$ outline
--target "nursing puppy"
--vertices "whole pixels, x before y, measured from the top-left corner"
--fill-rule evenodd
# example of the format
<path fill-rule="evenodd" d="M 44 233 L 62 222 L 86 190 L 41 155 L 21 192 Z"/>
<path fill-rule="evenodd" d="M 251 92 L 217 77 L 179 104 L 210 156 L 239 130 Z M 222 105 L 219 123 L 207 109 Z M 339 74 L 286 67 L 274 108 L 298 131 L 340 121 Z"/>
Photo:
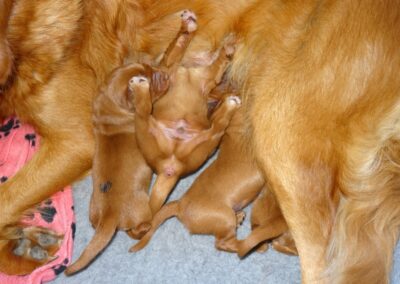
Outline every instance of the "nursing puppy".
<path fill-rule="evenodd" d="M 150 69 L 145 69 L 141 64 L 129 64 L 113 71 L 108 81 L 94 102 L 94 111 L 93 120 L 96 145 L 92 171 L 93 181 L 93 191 L 90 206 L 90 220 L 96 230 L 94 236 L 78 260 L 66 269 L 65 273 L 68 275 L 76 272 L 88 265 L 95 257 L 109 242 L 117 229 L 127 231 L 128 235 L 137 239 L 150 229 L 150 224 L 152 216 L 149 204 L 148 190 L 152 174 L 136 144 L 134 120 L 135 116 L 132 94 L 128 88 L 128 83 L 131 77 L 140 73 L 151 72 Z"/>
<path fill-rule="evenodd" d="M 134 92 L 136 112 L 136 135 L 139 146 L 145 158 L 158 175 L 151 192 L 150 205 L 153 215 L 159 210 L 176 183 L 181 176 L 195 171 L 210 156 L 217 146 L 235 110 L 240 104 L 240 99 L 234 96 L 226 97 L 221 104 L 208 119 L 208 95 L 220 82 L 234 51 L 234 41 L 233 37 L 226 38 L 224 45 L 218 56 L 211 65 L 187 67 L 181 65 L 181 60 L 197 26 L 196 17 L 191 11 L 185 10 L 181 15 L 182 25 L 178 34 L 166 51 L 159 67 L 168 74 L 170 83 L 168 91 L 152 104 L 149 89 L 149 80 L 144 76 L 134 76 L 130 82 L 130 86 Z"/>
<path fill-rule="evenodd" d="M 191 187 L 180 200 L 168 203 L 154 216 L 151 226 L 151 230 L 136 244 L 129 251 L 138 251 L 147 245 L 156 229 L 168 218 L 176 216 L 192 234 L 212 234 L 216 237 L 215 245 L 217 249 L 232 252 L 236 252 L 241 248 L 242 242 L 236 239 L 236 229 L 244 219 L 244 214 L 241 210 L 257 197 L 264 184 L 263 177 L 250 157 L 249 152 L 243 139 L 244 132 L 243 123 L 243 113 L 239 109 L 234 115 L 221 143 L 218 157 L 195 181 Z M 277 237 L 287 230 L 286 224 L 281 215 L 274 227 L 270 227 L 270 233 L 263 231 L 263 238 L 257 241 L 251 240 L 245 240 L 243 244 L 246 251 L 257 245 L 260 241 Z M 275 210 L 279 211 L 279 207 L 271 207 L 271 214 Z"/>

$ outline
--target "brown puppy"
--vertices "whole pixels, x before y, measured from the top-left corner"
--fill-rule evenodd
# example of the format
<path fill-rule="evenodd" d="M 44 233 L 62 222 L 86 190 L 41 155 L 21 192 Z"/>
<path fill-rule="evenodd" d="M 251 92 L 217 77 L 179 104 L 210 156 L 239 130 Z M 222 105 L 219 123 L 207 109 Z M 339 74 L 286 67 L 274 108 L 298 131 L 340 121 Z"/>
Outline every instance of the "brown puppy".
<path fill-rule="evenodd" d="M 0 116 L 16 113 L 22 121 L 31 123 L 42 137 L 43 145 L 34 158 L 16 175 L 0 186 L 0 250 L 12 239 L 16 237 L 18 221 L 25 210 L 44 200 L 60 188 L 79 178 L 90 168 L 94 149 L 91 116 L 92 98 L 111 70 L 122 65 L 125 57 L 154 59 L 163 52 L 180 27 L 172 14 L 187 7 L 201 16 L 196 37 L 182 61 L 189 62 L 215 51 L 217 46 L 234 27 L 243 40 L 237 49 L 229 77 L 239 83 L 245 109 L 249 143 L 264 175 L 269 181 L 295 239 L 299 252 L 304 282 L 321 282 L 322 272 L 329 268 L 329 283 L 388 282 L 393 258 L 393 250 L 399 233 L 400 199 L 398 192 L 398 127 L 399 51 L 399 9 L 396 1 L 353 0 L 343 1 L 316 0 L 304 1 L 259 0 L 247 1 L 207 0 L 184 1 L 180 0 L 162 1 L 146 0 L 134 1 L 79 0 L 62 1 L 44 0 L 40 1 L 18 0 L 15 4 L 9 24 L 8 39 L 14 58 L 15 81 L 3 94 L 0 107 Z M 0 270 L 4 271 L 11 267 L 7 258 L 0 265 Z M 336 210 L 339 191 L 341 195 L 340 209 Z"/>
<path fill-rule="evenodd" d="M 153 104 L 150 97 L 149 83 L 146 77 L 133 77 L 130 84 L 135 96 L 136 117 L 135 122 L 137 130 L 136 135 L 138 143 L 143 154 L 148 162 L 157 173 L 157 177 L 150 196 L 150 205 L 153 215 L 159 210 L 176 183 L 180 176 L 193 172 L 210 156 L 217 146 L 227 126 L 234 111 L 240 105 L 240 98 L 232 96 L 227 97 L 213 114 L 210 121 L 208 117 L 207 98 L 211 90 L 219 84 L 234 50 L 234 44 L 232 38 L 227 39 L 223 48 L 214 62 L 208 66 L 185 67 L 179 64 L 197 26 L 195 14 L 190 11 L 186 10 L 181 14 L 182 22 L 181 29 L 176 37 L 167 50 L 161 62 L 161 66 L 169 75 L 170 85 L 168 91 Z"/>
<path fill-rule="evenodd" d="M 92 171 L 93 181 L 93 191 L 91 202 L 90 219 L 96 230 L 95 235 L 78 260 L 66 269 L 65 273 L 68 275 L 76 272 L 86 266 L 109 242 L 117 229 L 125 230 L 132 238 L 139 238 L 150 229 L 150 224 L 152 216 L 149 204 L 149 198 L 147 193 L 151 180 L 152 172 L 146 163 L 136 144 L 134 121 L 135 117 L 132 97 L 128 88 L 128 82 L 132 76 L 145 72 L 143 66 L 139 64 L 129 64 L 114 71 L 94 102 L 94 125 L 96 145 Z"/>
<path fill-rule="evenodd" d="M 12 66 L 12 53 L 9 46 L 7 38 L 7 34 L 9 18 L 11 13 L 14 2 L 14 0 L 4 0 L 0 2 L 0 85 L 3 85 L 5 83 L 11 72 Z M 1 88 L 0 93 L 1 95 Z"/>
<path fill-rule="evenodd" d="M 236 229 L 244 219 L 244 214 L 241 210 L 257 197 L 264 184 L 262 176 L 251 159 L 243 137 L 245 130 L 243 126 L 243 113 L 239 109 L 234 115 L 222 141 L 218 158 L 198 177 L 191 187 L 179 201 L 175 201 L 166 205 L 154 216 L 151 229 L 136 245 L 132 247 L 130 251 L 137 251 L 141 249 L 149 242 L 151 237 L 161 223 L 174 215 L 184 224 L 191 233 L 198 234 L 213 234 L 216 239 L 215 245 L 217 249 L 233 252 L 237 252 L 242 247 L 242 242 L 236 239 Z M 286 224 L 280 215 L 281 223 L 275 222 L 276 227 L 269 228 L 270 234 L 264 230 L 262 239 L 255 241 L 245 240 L 243 244 L 246 252 L 263 240 L 277 237 L 287 230 Z M 279 211 L 279 207 L 270 207 Z M 253 246 L 249 248 L 250 242 Z"/>
<path fill-rule="evenodd" d="M 220 4 L 210 0 L 189 2 L 178 0 L 172 2 L 156 1 L 140 1 L 72 0 L 67 2 L 47 0 L 39 1 L 20 0 L 15 2 L 9 22 L 7 38 L 14 56 L 14 75 L 10 85 L 5 89 L 0 101 L 0 117 L 16 114 L 23 123 L 30 123 L 42 138 L 41 147 L 34 157 L 14 176 L 0 186 L 0 271 L 11 274 L 27 274 L 42 263 L 32 266 L 30 260 L 14 255 L 10 248 L 20 236 L 21 229 L 19 221 L 25 212 L 47 198 L 61 188 L 77 180 L 87 173 L 91 166 L 95 147 L 92 122 L 92 110 L 93 100 L 100 86 L 104 85 L 109 73 L 114 69 L 122 65 L 127 57 L 137 61 L 151 62 L 166 50 L 167 46 L 176 35 L 180 25 L 179 17 L 174 14 L 188 7 L 203 13 L 200 21 L 205 28 L 198 32 L 198 47 L 203 53 L 195 52 L 189 61 L 207 58 L 218 48 L 210 39 L 218 29 L 217 43 L 219 44 L 236 16 L 249 5 L 245 3 L 237 3 L 222 11 Z M 218 17 L 214 16 L 218 10 Z"/>

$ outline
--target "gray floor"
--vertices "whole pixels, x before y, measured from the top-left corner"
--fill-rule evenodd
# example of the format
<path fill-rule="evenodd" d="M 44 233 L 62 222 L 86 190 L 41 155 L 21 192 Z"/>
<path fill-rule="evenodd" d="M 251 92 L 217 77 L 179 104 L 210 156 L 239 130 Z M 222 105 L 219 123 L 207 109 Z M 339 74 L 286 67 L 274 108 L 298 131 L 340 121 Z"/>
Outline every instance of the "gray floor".
<path fill-rule="evenodd" d="M 129 238 L 125 233 L 119 232 L 107 248 L 87 269 L 68 278 L 62 273 L 53 283 L 89 284 L 116 283 L 210 283 L 300 283 L 300 271 L 298 258 L 280 254 L 271 249 L 264 254 L 254 253 L 242 261 L 235 255 L 214 250 L 214 238 L 210 236 L 189 235 L 186 230 L 174 217 L 162 225 L 146 248 L 135 254 L 128 253 L 128 249 L 136 242 Z M 77 230 L 74 247 L 74 260 L 78 257 L 91 238 L 94 232 L 88 220 L 88 207 L 92 185 L 90 177 L 74 185 L 74 194 Z M 395 255 L 392 283 L 400 283 L 400 245 L 398 245 Z M 170 198 L 177 199 L 189 187 L 195 175 L 181 181 Z M 240 238 L 244 238 L 249 230 L 248 217 L 238 233 Z"/>

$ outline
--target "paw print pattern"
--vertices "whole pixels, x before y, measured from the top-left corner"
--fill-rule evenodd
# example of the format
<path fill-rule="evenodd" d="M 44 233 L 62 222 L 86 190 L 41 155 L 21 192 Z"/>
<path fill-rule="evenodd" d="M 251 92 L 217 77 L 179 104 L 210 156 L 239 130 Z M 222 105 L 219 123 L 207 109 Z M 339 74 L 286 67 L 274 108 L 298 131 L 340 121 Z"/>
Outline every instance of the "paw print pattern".
<path fill-rule="evenodd" d="M 16 129 L 20 127 L 20 122 L 18 119 L 10 118 L 6 123 L 1 126 L 0 127 L 0 139 L 4 137 L 6 137 L 10 134 L 13 129 Z"/>
<path fill-rule="evenodd" d="M 39 212 L 43 220 L 47 222 L 48 223 L 52 223 L 57 212 L 56 208 L 53 205 L 52 207 L 52 202 L 49 198 L 49 200 L 45 201 L 43 205 L 38 208 L 38 212 Z"/>
<path fill-rule="evenodd" d="M 33 132 L 32 134 L 27 134 L 26 133 L 25 138 L 29 143 L 31 147 L 35 147 L 36 143 L 36 136 Z"/>
<path fill-rule="evenodd" d="M 68 258 L 65 258 L 62 264 L 52 267 L 53 271 L 54 271 L 55 275 L 58 275 L 62 273 L 67 267 L 68 262 L 69 262 Z"/>
<path fill-rule="evenodd" d="M 72 234 L 72 238 L 75 239 L 76 227 L 76 223 L 72 223 L 71 226 Z"/>

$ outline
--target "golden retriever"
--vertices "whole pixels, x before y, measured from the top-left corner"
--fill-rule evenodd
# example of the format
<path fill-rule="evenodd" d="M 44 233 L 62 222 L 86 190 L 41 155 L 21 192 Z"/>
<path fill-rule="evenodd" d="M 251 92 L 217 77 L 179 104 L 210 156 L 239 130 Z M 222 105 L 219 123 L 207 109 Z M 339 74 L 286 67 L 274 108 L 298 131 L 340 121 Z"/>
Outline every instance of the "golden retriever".
<path fill-rule="evenodd" d="M 15 113 L 24 121 L 33 124 L 43 138 L 43 145 L 35 157 L 13 178 L 0 187 L 0 222 L 1 248 L 8 239 L 15 237 L 15 225 L 23 212 L 63 186 L 77 179 L 90 169 L 94 146 L 91 121 L 91 103 L 98 87 L 112 69 L 122 64 L 124 60 L 141 61 L 152 60 L 163 51 L 180 26 L 168 16 L 185 8 L 193 10 L 199 17 L 199 30 L 185 57 L 195 61 L 191 54 L 207 55 L 226 34 L 234 30 L 241 40 L 236 52 L 229 77 L 238 84 L 243 95 L 247 126 L 247 136 L 255 157 L 276 196 L 293 235 L 300 255 L 303 281 L 307 283 L 385 283 L 389 281 L 394 246 L 398 238 L 400 223 L 399 154 L 400 72 L 400 13 L 398 1 L 354 0 L 333 1 L 329 0 L 291 1 L 276 0 L 200 1 L 108 0 L 35 1 L 21 0 L 16 3 L 9 25 L 8 39 L 15 58 L 15 76 L 12 84 L 2 96 L 1 115 Z M 0 271 L 6 271 L 8 266 L 0 261 Z"/>

